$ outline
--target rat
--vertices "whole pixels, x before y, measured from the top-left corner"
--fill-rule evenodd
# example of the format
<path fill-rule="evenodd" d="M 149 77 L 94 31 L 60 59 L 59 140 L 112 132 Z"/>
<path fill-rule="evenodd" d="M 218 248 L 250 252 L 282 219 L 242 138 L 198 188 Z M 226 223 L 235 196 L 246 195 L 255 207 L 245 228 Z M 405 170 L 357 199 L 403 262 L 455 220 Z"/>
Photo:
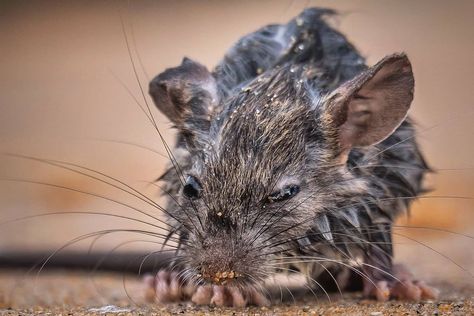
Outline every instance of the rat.
<path fill-rule="evenodd" d="M 265 288 L 265 280 L 278 273 L 302 273 L 313 290 L 362 290 L 365 296 L 383 301 L 393 298 L 416 300 L 437 297 L 437 290 L 414 277 L 403 265 L 393 264 L 392 226 L 397 216 L 408 212 L 411 203 L 424 191 L 423 178 L 430 170 L 416 142 L 415 126 L 407 115 L 414 95 L 414 78 L 411 64 L 405 53 L 389 54 L 370 68 L 354 46 L 327 22 L 327 18 L 337 13 L 329 9 L 308 8 L 286 24 L 268 25 L 238 40 L 212 72 L 196 61 L 185 57 L 180 65 L 160 73 L 149 83 L 149 92 L 156 106 L 173 124 L 177 131 L 177 139 L 169 168 L 159 179 L 167 196 L 167 223 L 179 239 L 175 260 L 148 280 L 156 300 L 163 303 L 185 301 L 222 306 L 268 305 L 272 302 Z"/>

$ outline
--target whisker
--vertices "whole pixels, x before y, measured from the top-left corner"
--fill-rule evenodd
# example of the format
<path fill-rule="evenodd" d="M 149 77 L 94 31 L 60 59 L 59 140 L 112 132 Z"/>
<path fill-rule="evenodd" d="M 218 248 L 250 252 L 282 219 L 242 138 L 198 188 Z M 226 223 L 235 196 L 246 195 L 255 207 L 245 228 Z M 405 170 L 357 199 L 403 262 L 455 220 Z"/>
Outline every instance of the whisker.
<path fill-rule="evenodd" d="M 148 147 L 144 145 L 138 144 L 131 142 L 119 140 L 101 139 L 94 139 L 94 141 L 103 142 L 105 142 L 119 144 L 131 146 L 146 150 L 150 152 L 154 153 L 163 158 L 169 159 L 168 158 L 168 157 L 162 153 L 152 148 Z"/>
<path fill-rule="evenodd" d="M 315 259 L 320 261 L 323 262 L 329 262 L 338 264 L 342 265 L 357 274 L 364 278 L 371 283 L 374 287 L 378 289 L 379 288 L 375 283 L 369 276 L 348 264 L 338 260 L 321 257 L 309 256 L 304 256 L 306 257 L 313 260 L 309 261 L 304 261 L 300 260 L 297 262 L 306 262 L 310 263 Z M 303 258 L 303 256 L 296 256 L 298 257 L 293 257 L 296 258 Z"/>
<path fill-rule="evenodd" d="M 474 274 L 454 260 L 448 256 L 430 246 L 425 243 L 421 242 L 418 240 L 400 233 L 393 232 L 394 235 L 397 235 L 408 239 L 417 243 L 441 256 L 455 265 L 470 276 L 470 277 L 474 279 Z"/>
<path fill-rule="evenodd" d="M 433 195 L 428 196 L 411 196 L 393 197 L 377 199 L 373 201 L 365 201 L 352 204 L 336 209 L 330 210 L 329 214 L 333 214 L 339 211 L 343 211 L 351 207 L 362 205 L 372 204 L 376 204 L 383 201 L 402 200 L 423 199 L 435 198 L 436 199 L 454 199 L 469 200 L 473 200 L 474 198 L 469 196 L 440 195 L 439 196 Z M 264 243 L 272 239 L 281 234 L 297 227 L 305 223 L 309 220 L 314 220 L 320 215 L 318 214 L 311 218 L 306 218 L 300 222 L 294 224 L 289 227 L 287 227 L 283 230 L 276 233 L 265 240 L 261 243 Z M 308 199 L 304 199 L 299 205 L 305 201 Z"/>
<path fill-rule="evenodd" d="M 318 282 L 313 278 L 308 275 L 305 274 L 300 271 L 294 269 L 288 268 L 280 267 L 281 270 L 288 271 L 294 273 L 298 273 L 309 279 L 313 282 L 324 292 L 330 303 L 332 302 L 330 297 L 328 293 L 320 283 Z M 319 302 L 319 298 L 313 290 L 310 285 L 306 284 L 305 283 L 305 287 L 309 289 L 318 302 Z"/>
<path fill-rule="evenodd" d="M 26 216 L 21 217 L 1 222 L 0 221 L 0 226 L 17 222 L 31 219 L 44 217 L 58 215 L 75 215 L 79 214 L 90 215 L 94 215 L 105 216 L 129 220 L 133 222 L 136 222 L 144 224 L 167 231 L 167 228 L 134 218 L 122 215 L 113 214 L 101 212 L 89 211 L 64 211 L 60 212 L 54 212 L 44 213 Z"/>
<path fill-rule="evenodd" d="M 184 185 L 184 174 L 172 152 L 172 151 L 166 142 L 162 134 L 157 125 L 153 114 L 144 92 L 136 67 L 135 63 L 133 59 L 129 42 L 122 15 L 120 13 L 120 20 L 122 29 L 122 33 L 124 38 L 128 54 L 129 59 L 137 84 L 140 89 L 140 92 L 147 109 L 154 128 L 158 134 L 160 139 L 171 162 L 175 170 L 182 185 Z M 188 218 L 193 226 L 195 226 L 197 233 L 200 234 L 194 222 L 186 210 L 183 210 L 185 214 Z M 199 215 L 194 206 L 193 207 L 195 210 L 195 214 L 200 224 L 202 229 L 204 229 L 202 222 Z"/>
<path fill-rule="evenodd" d="M 19 158 L 35 161 L 42 163 L 73 172 L 92 179 L 105 184 L 109 185 L 138 199 L 162 211 L 167 215 L 173 218 L 173 215 L 150 198 L 131 186 L 120 180 L 104 173 L 93 169 L 76 164 L 63 161 L 56 160 L 50 159 L 46 159 L 30 156 L 9 153 L 5 155 L 7 155 Z M 119 184 L 125 187 L 131 191 L 126 190 L 118 185 L 109 182 L 92 175 L 86 173 L 72 168 L 75 167 L 84 170 L 89 171 L 95 174 L 102 176 Z M 177 220 L 176 218 L 173 219 Z"/>
<path fill-rule="evenodd" d="M 463 233 L 461 233 L 446 229 L 442 228 L 434 227 L 417 226 L 405 225 L 392 225 L 391 227 L 397 229 L 395 228 L 402 229 L 412 229 L 429 230 L 431 231 L 442 232 L 451 234 L 456 235 L 470 239 L 474 239 L 474 236 Z"/>
<path fill-rule="evenodd" d="M 123 232 L 141 234 L 153 237 L 165 238 L 163 234 L 150 231 L 134 229 L 106 229 L 108 230 L 103 230 L 85 234 L 79 236 L 75 238 L 70 240 L 66 243 L 57 249 L 48 256 L 46 260 L 42 263 L 40 271 L 39 270 L 38 275 L 44 267 L 45 267 L 49 260 L 54 257 L 57 253 L 70 246 L 80 241 L 99 235 L 118 232 Z"/>
<path fill-rule="evenodd" d="M 94 275 L 100 267 L 105 260 L 114 252 L 118 249 L 126 245 L 134 243 L 146 243 L 161 244 L 160 242 L 147 240 L 128 240 L 130 241 L 123 242 L 113 248 L 107 253 L 102 256 L 97 262 L 92 269 L 92 270 L 89 274 L 89 278 L 93 286 L 99 295 L 101 295 L 100 290 L 99 292 L 97 284 L 94 279 Z M 173 249 L 169 249 L 169 250 L 160 251 L 160 253 L 164 253 L 169 251 L 173 251 Z M 124 266 L 124 270 L 129 270 L 127 269 L 131 266 L 129 265 L 125 267 Z M 143 263 L 142 261 L 139 267 L 142 268 Z M 161 261 L 165 261 L 169 258 L 165 258 Z M 100 235 L 96 237 L 100 237 L 104 235 Z M 89 247 L 89 252 L 91 249 L 91 247 Z M 159 252 L 154 252 L 157 253 Z"/>
<path fill-rule="evenodd" d="M 431 130 L 439 126 L 455 119 L 456 118 L 452 117 L 448 119 L 445 119 L 442 121 L 438 123 L 422 129 L 418 129 L 417 133 L 413 133 L 412 135 L 401 140 L 387 147 L 375 154 L 371 156 L 366 159 L 363 160 L 365 161 L 369 161 L 379 156 L 385 152 L 391 149 L 404 143 L 409 140 L 413 139 L 419 135 L 422 134 L 426 133 Z M 464 117 L 465 113 L 464 113 L 457 116 L 463 115 Z M 472 115 L 474 112 L 472 112 L 468 115 Z"/>
<path fill-rule="evenodd" d="M 109 71 L 111 74 L 126 91 L 129 96 L 133 99 L 135 103 L 145 115 L 146 116 L 148 121 L 154 126 L 154 124 L 155 124 L 153 120 L 149 115 L 146 110 L 129 88 L 113 71 L 109 69 Z"/>
<path fill-rule="evenodd" d="M 143 271 L 143 267 L 146 261 L 152 256 L 159 253 L 170 251 L 175 251 L 175 249 L 170 249 L 166 250 L 159 249 L 161 250 L 151 252 L 144 256 L 141 262 L 138 270 L 138 274 L 139 276 L 141 275 Z M 168 258 L 167 258 L 163 261 L 172 261 L 181 258 L 183 258 L 183 256 L 173 256 Z M 159 244 L 159 242 L 156 242 L 156 244 Z"/>
<path fill-rule="evenodd" d="M 90 192 L 80 190 L 64 186 L 45 182 L 35 181 L 20 179 L 0 179 L 2 181 L 20 182 L 27 183 L 37 184 L 52 187 L 58 188 L 92 196 L 112 202 L 116 204 L 121 205 L 142 214 L 152 218 L 153 219 L 168 226 L 168 223 L 163 220 L 148 213 L 133 206 L 108 197 L 97 194 Z M 166 229 L 161 227 L 159 228 Z"/>

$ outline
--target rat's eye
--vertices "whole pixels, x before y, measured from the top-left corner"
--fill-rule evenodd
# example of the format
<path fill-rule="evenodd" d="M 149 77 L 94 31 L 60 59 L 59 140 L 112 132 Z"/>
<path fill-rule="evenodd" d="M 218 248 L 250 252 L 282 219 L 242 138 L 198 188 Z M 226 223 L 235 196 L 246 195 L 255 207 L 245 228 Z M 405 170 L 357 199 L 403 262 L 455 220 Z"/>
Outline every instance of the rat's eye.
<path fill-rule="evenodd" d="M 275 192 L 268 196 L 268 201 L 271 202 L 278 202 L 287 200 L 293 197 L 300 192 L 300 187 L 296 185 L 290 185 L 276 192 Z"/>
<path fill-rule="evenodd" d="M 201 189 L 201 185 L 198 180 L 195 177 L 191 176 L 187 176 L 186 181 L 183 188 L 183 193 L 187 198 L 192 199 L 196 199 L 200 197 Z"/>

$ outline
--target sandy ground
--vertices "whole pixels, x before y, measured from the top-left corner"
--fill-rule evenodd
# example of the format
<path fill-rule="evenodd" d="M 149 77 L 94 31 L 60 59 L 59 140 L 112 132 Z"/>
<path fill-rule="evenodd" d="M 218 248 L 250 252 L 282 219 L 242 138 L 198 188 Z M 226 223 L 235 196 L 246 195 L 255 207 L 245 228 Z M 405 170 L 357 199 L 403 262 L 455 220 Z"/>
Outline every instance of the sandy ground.
<path fill-rule="evenodd" d="M 446 283 L 433 283 L 441 292 L 440 300 L 434 301 L 412 302 L 393 301 L 382 303 L 363 299 L 360 293 L 332 294 L 329 299 L 323 294 L 295 294 L 296 299 L 289 298 L 282 303 L 278 303 L 270 307 L 251 307 L 243 309 L 223 308 L 208 306 L 201 307 L 188 304 L 175 304 L 164 306 L 145 302 L 145 286 L 138 278 L 111 273 L 95 273 L 63 271 L 43 272 L 39 275 L 19 270 L 2 270 L 0 274 L 0 315 L 167 315 L 182 314 L 205 315 L 373 315 L 469 315 L 474 313 L 474 286 L 467 285 L 455 287 Z"/>
<path fill-rule="evenodd" d="M 192 315 L 373 315 L 474 315 L 474 254 L 473 247 L 474 235 L 471 227 L 465 230 L 454 227 L 444 230 L 428 230 L 420 223 L 423 229 L 404 228 L 394 229 L 395 261 L 405 263 L 417 277 L 440 290 L 440 297 L 437 301 L 405 302 L 393 301 L 382 303 L 364 299 L 360 293 L 331 294 L 329 299 L 322 293 L 295 293 L 295 300 L 289 294 L 284 294 L 287 298 L 282 302 L 276 302 L 270 307 L 251 307 L 243 309 L 223 308 L 208 306 L 195 306 L 191 304 L 179 304 L 162 306 L 145 301 L 146 288 L 141 279 L 133 275 L 117 273 L 57 270 L 43 270 L 40 274 L 19 269 L 13 270 L 0 270 L 0 315 L 173 315 L 177 314 Z"/>
<path fill-rule="evenodd" d="M 373 315 L 474 315 L 474 283 L 468 271 L 460 273 L 458 268 L 439 269 L 434 273 L 429 271 L 430 257 L 425 257 L 418 267 L 426 273 L 431 272 L 431 277 L 426 280 L 440 291 L 440 297 L 435 301 L 408 302 L 392 301 L 381 303 L 364 299 L 361 293 L 333 293 L 328 297 L 323 293 L 307 293 L 294 291 L 294 298 L 285 293 L 285 301 L 275 303 L 270 307 L 250 307 L 242 309 L 224 308 L 209 306 L 195 306 L 191 304 L 172 304 L 163 306 L 146 301 L 146 287 L 139 277 L 117 273 L 95 272 L 74 272 L 62 270 L 44 271 L 39 274 L 22 270 L 0 270 L 0 315 L 173 315 L 177 314 L 196 315 Z M 468 247 L 464 254 L 472 255 Z"/>

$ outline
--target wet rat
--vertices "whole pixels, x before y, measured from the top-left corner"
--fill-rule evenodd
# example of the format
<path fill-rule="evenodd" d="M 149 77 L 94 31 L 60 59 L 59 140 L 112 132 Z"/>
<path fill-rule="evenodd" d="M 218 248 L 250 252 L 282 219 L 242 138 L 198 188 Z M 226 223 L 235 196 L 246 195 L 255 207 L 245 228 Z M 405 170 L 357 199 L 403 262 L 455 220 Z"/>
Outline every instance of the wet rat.
<path fill-rule="evenodd" d="M 434 298 L 437 291 L 417 280 L 404 269 L 392 262 L 393 254 L 391 228 L 398 215 L 408 212 L 411 202 L 424 191 L 423 178 L 430 170 L 416 142 L 414 125 L 407 116 L 414 94 L 414 79 L 409 58 L 403 53 L 387 56 L 371 67 L 367 66 L 363 57 L 345 37 L 327 23 L 327 17 L 336 13 L 329 9 L 309 8 L 286 24 L 266 26 L 240 39 L 227 53 L 213 71 L 186 57 L 178 67 L 168 69 L 150 81 L 149 91 L 158 109 L 170 119 L 178 133 L 169 168 L 160 178 L 167 198 L 167 223 L 179 239 L 176 259 L 151 280 L 157 301 L 164 302 L 190 300 L 198 304 L 212 304 L 229 306 L 266 305 L 271 301 L 265 290 L 265 280 L 277 273 L 302 273 L 312 289 L 361 289 L 366 296 L 384 301 L 390 298 L 409 299 Z"/>

